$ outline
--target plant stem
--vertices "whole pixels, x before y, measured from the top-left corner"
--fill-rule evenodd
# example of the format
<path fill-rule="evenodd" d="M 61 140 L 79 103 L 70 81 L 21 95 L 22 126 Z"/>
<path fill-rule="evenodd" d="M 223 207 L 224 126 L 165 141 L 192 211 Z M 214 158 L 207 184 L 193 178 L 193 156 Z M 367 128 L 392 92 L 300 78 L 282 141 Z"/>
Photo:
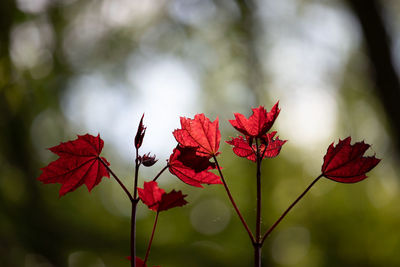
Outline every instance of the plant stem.
<path fill-rule="evenodd" d="M 109 173 L 111 173 L 111 174 L 121 187 L 123 189 L 130 200 L 132 203 L 134 200 L 131 194 L 122 182 L 117 176 L 103 160 L 99 157 L 100 162 L 105 166 Z"/>
<path fill-rule="evenodd" d="M 262 244 L 258 243 L 255 243 L 253 244 L 254 248 L 254 266 L 259 267 L 261 267 L 261 252 Z"/>
<path fill-rule="evenodd" d="M 148 248 L 147 248 L 145 257 L 144 261 L 144 265 L 146 264 L 150 251 L 154 235 L 156 227 L 158 220 L 159 212 L 157 211 L 154 224 L 153 227 L 151 237 L 149 241 Z"/>
<path fill-rule="evenodd" d="M 131 261 L 131 267 L 135 267 L 136 265 L 136 258 L 135 239 L 136 231 L 135 233 L 136 223 L 136 210 L 138 201 L 137 201 L 138 199 L 133 202 L 132 202 L 131 221 L 131 245 L 130 249 Z"/>
<path fill-rule="evenodd" d="M 136 148 L 136 152 L 135 165 L 135 169 L 134 186 L 134 190 L 133 197 L 136 201 L 137 195 L 137 189 L 138 179 L 138 175 L 140 164 L 138 157 L 138 148 Z"/>
<path fill-rule="evenodd" d="M 254 248 L 255 261 L 254 266 L 257 267 L 261 267 L 261 251 L 262 243 L 260 243 L 261 237 L 261 160 L 262 160 L 258 143 L 258 139 L 256 139 L 256 146 L 257 150 L 256 152 L 257 170 L 256 174 L 257 184 L 257 196 L 256 217 L 256 234 L 255 241 L 257 241 L 253 244 Z"/>
<path fill-rule="evenodd" d="M 131 267 L 136 267 L 136 210 L 139 199 L 137 196 L 138 173 L 139 171 L 140 164 L 138 156 L 139 155 L 138 150 L 136 147 L 135 169 L 134 184 L 134 189 L 132 206 L 131 221 Z"/>
<path fill-rule="evenodd" d="M 169 166 L 169 164 L 167 164 L 155 177 L 153 180 L 154 181 L 156 181 L 159 177 Z"/>
<path fill-rule="evenodd" d="M 255 240 L 253 235 L 244 219 L 237 206 L 232 196 L 224 178 L 220 167 L 216 158 L 214 154 L 213 158 L 217 167 L 219 173 L 225 189 L 230 200 L 236 212 L 240 219 L 250 238 L 253 244 L 255 243 Z"/>
<path fill-rule="evenodd" d="M 275 228 L 280 222 L 287 214 L 297 203 L 299 200 L 303 198 L 303 197 L 311 188 L 323 175 L 321 174 L 313 180 L 313 181 L 299 197 L 293 202 L 279 218 L 269 229 L 264 235 L 261 241 L 261 245 L 263 243 L 268 236 Z"/>

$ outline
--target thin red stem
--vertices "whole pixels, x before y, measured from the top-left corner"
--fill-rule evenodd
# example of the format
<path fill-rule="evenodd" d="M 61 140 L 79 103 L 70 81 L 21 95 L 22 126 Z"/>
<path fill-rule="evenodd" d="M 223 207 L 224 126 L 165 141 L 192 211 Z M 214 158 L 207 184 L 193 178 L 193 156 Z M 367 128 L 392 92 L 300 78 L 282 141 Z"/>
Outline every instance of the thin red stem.
<path fill-rule="evenodd" d="M 130 235 L 131 241 L 131 252 L 130 250 L 131 258 L 131 267 L 135 267 L 136 265 L 136 254 L 135 243 L 136 231 L 135 233 L 136 227 L 136 210 L 138 201 L 134 201 L 133 203 L 132 201 L 131 220 L 131 237 Z"/>
<path fill-rule="evenodd" d="M 219 173 L 225 189 L 230 200 L 236 212 L 240 219 L 250 238 L 253 244 L 255 241 L 254 237 L 253 235 L 244 219 L 237 206 L 232 196 L 225 180 L 222 173 L 221 169 L 215 156 L 214 154 L 213 158 L 217 167 Z"/>
<path fill-rule="evenodd" d="M 138 147 L 137 149 L 136 147 L 135 169 L 134 184 L 134 189 L 132 206 L 131 221 L 131 246 L 130 250 L 131 254 L 131 267 L 136 267 L 136 210 L 139 199 L 137 196 L 137 192 L 138 176 L 140 164 L 139 159 Z"/>
<path fill-rule="evenodd" d="M 254 266 L 259 267 L 261 267 L 261 252 L 262 244 L 258 243 L 255 243 L 253 244 L 254 248 Z"/>
<path fill-rule="evenodd" d="M 265 154 L 268 147 L 268 143 L 267 146 L 266 144 L 263 152 L 261 156 L 261 160 L 264 159 Z"/>
<path fill-rule="evenodd" d="M 262 243 L 260 242 L 261 238 L 261 162 L 262 158 L 261 158 L 259 146 L 258 141 L 258 139 L 256 139 L 256 147 L 257 149 L 256 154 L 257 170 L 256 174 L 257 186 L 257 196 L 256 217 L 256 242 L 253 244 L 254 248 L 255 261 L 254 266 L 257 267 L 261 267 L 261 251 Z"/>
<path fill-rule="evenodd" d="M 298 201 L 304 197 L 304 196 L 312 187 L 323 175 L 321 174 L 313 180 L 313 181 L 298 198 L 293 202 L 279 218 L 269 229 L 264 235 L 261 241 L 261 245 L 263 243 L 268 236 L 275 228 L 287 214 L 297 203 Z"/>
<path fill-rule="evenodd" d="M 155 177 L 153 180 L 154 181 L 156 181 L 161 175 L 169 166 L 169 164 L 167 164 Z"/>
<path fill-rule="evenodd" d="M 140 164 L 138 152 L 138 148 L 136 148 L 136 153 L 135 164 L 135 168 L 134 185 L 134 190 L 133 197 L 136 201 L 137 195 L 137 189 L 138 179 L 138 175 Z"/>
<path fill-rule="evenodd" d="M 131 194 L 122 182 L 117 176 L 103 160 L 99 157 L 100 162 L 105 166 L 108 171 L 118 183 L 124 191 L 132 203 L 134 200 Z"/>
<path fill-rule="evenodd" d="M 150 251 L 152 243 L 154 236 L 155 231 L 158 220 L 159 212 L 157 211 L 153 227 L 151 236 L 149 242 L 146 252 L 145 258 L 144 261 L 144 265 L 146 264 Z"/>

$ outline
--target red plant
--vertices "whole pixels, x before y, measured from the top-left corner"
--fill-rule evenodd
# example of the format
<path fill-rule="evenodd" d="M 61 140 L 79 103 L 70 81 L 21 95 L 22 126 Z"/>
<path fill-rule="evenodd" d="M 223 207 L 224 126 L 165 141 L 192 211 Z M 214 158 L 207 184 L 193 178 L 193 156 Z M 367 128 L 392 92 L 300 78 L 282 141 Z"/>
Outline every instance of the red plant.
<path fill-rule="evenodd" d="M 267 112 L 263 106 L 258 107 L 252 109 L 253 113 L 248 119 L 242 114 L 238 113 L 234 113 L 235 119 L 229 121 L 234 128 L 246 136 L 253 137 L 260 137 L 264 135 L 268 131 L 269 131 L 276 119 L 280 112 L 280 109 L 278 108 L 279 102 L 277 102 L 273 107 L 270 112 Z"/>
<path fill-rule="evenodd" d="M 78 139 L 60 144 L 56 146 L 49 148 L 50 151 L 58 155 L 58 159 L 52 162 L 47 166 L 42 169 L 42 173 L 38 179 L 39 180 L 46 184 L 51 183 L 58 183 L 62 184 L 59 194 L 62 196 L 69 192 L 73 191 L 83 184 L 85 184 L 90 192 L 94 186 L 100 183 L 102 177 L 109 177 L 109 173 L 105 164 L 109 165 L 106 159 L 100 156 L 104 143 L 99 134 L 97 137 L 88 134 L 81 136 L 78 135 Z"/>
<path fill-rule="evenodd" d="M 44 183 L 61 183 L 60 196 L 72 191 L 85 183 L 89 191 L 100 182 L 103 176 L 110 177 L 110 173 L 121 187 L 132 204 L 130 258 L 132 267 L 146 267 L 160 212 L 176 207 L 181 207 L 186 205 L 185 195 L 180 191 L 173 190 L 168 193 L 163 189 L 159 188 L 156 181 L 167 168 L 171 174 L 190 186 L 200 187 L 204 184 L 222 184 L 232 205 L 249 237 L 254 249 L 255 267 L 261 267 L 261 250 L 265 240 L 287 214 L 320 178 L 324 177 L 341 183 L 353 183 L 358 182 L 366 178 L 366 173 L 375 167 L 381 161 L 374 156 L 367 157 L 363 155 L 370 146 L 361 141 L 351 145 L 351 137 L 340 140 L 336 146 L 332 143 L 329 147 L 325 156 L 320 175 L 316 177 L 300 196 L 293 202 L 264 234 L 261 231 L 262 210 L 261 171 L 261 165 L 264 159 L 277 157 L 286 141 L 276 137 L 276 131 L 268 132 L 272 127 L 280 111 L 277 102 L 268 113 L 263 106 L 252 109 L 253 113 L 248 119 L 242 114 L 234 113 L 235 119 L 230 121 L 231 125 L 244 136 L 239 136 L 225 142 L 232 146 L 233 151 L 237 156 L 245 158 L 256 163 L 256 226 L 253 232 L 249 227 L 241 213 L 230 191 L 217 158 L 221 139 L 218 118 L 213 122 L 203 114 L 197 114 L 193 119 L 180 117 L 181 129 L 176 129 L 173 134 L 178 143 L 166 164 L 152 180 L 143 184 L 143 188 L 138 187 L 139 170 L 140 166 L 151 167 L 157 162 L 156 156 L 149 153 L 140 155 L 139 151 L 144 139 L 146 128 L 143 124 L 144 114 L 141 118 L 134 141 L 136 155 L 133 193 L 129 192 L 125 185 L 111 169 L 107 160 L 100 156 L 103 146 L 103 142 L 98 134 L 97 137 L 87 134 L 75 139 L 49 149 L 60 157 L 42 169 L 42 173 L 38 179 Z M 153 228 L 149 241 L 144 260 L 136 256 L 136 209 L 140 200 L 150 209 L 156 212 Z M 218 175 L 212 172 L 217 171 Z"/>
<path fill-rule="evenodd" d="M 165 194 L 165 190 L 162 189 L 158 187 L 157 182 L 153 181 L 149 182 L 144 182 L 144 188 L 137 188 L 139 196 L 143 203 L 147 205 L 149 209 L 156 211 L 158 210 L 158 205 L 161 200 L 163 194 Z"/>
<path fill-rule="evenodd" d="M 186 205 L 187 203 L 184 199 L 187 195 L 183 195 L 181 191 L 177 191 L 173 190 L 169 193 L 165 193 L 165 190 L 158 187 L 157 182 L 153 181 L 148 182 L 144 182 L 144 189 L 138 188 L 138 193 L 140 198 L 148 207 L 150 209 L 158 212 L 167 210 L 175 207 L 182 206 Z"/>
<path fill-rule="evenodd" d="M 276 131 L 266 134 L 261 137 L 261 143 L 259 148 L 262 153 L 262 158 L 272 158 L 278 156 L 283 145 L 288 140 L 280 140 L 279 137 L 274 138 Z M 256 163 L 257 154 L 256 156 L 257 145 L 255 144 L 249 145 L 250 141 L 248 137 L 246 139 L 241 136 L 237 136 L 239 137 L 233 138 L 225 142 L 233 146 L 233 151 L 237 156 L 246 158 Z"/>
<path fill-rule="evenodd" d="M 196 114 L 194 119 L 190 119 L 183 117 L 180 118 L 181 125 L 182 129 L 176 129 L 173 134 L 178 143 L 183 147 L 189 147 L 196 148 L 196 151 L 199 156 L 204 156 L 211 157 L 217 155 L 218 153 L 221 135 L 219 129 L 219 122 L 217 117 L 213 123 L 203 114 Z"/>
<path fill-rule="evenodd" d="M 376 156 L 364 157 L 363 155 L 370 146 L 370 145 L 363 142 L 358 142 L 353 145 L 350 144 L 352 137 L 348 137 L 343 140 L 339 140 L 339 143 L 335 146 L 331 143 L 324 158 L 324 162 L 321 169 L 323 176 L 335 181 L 345 183 L 353 183 L 358 182 L 366 178 L 366 173 L 376 166 L 381 160 L 374 157 Z"/>
<path fill-rule="evenodd" d="M 215 169 L 216 169 L 215 164 L 210 162 L 208 158 L 204 157 L 197 156 L 197 150 L 193 148 L 185 148 L 178 146 L 173 151 L 170 157 L 168 166 L 170 173 L 178 177 L 182 181 L 187 184 L 197 187 L 202 187 L 201 183 L 202 184 L 222 184 L 220 177 L 209 171 Z"/>
<path fill-rule="evenodd" d="M 140 122 L 138 126 L 137 133 L 135 137 L 134 144 L 135 142 L 135 148 L 138 149 L 141 147 L 144 137 L 146 129 L 146 127 L 144 127 L 143 123 L 144 113 L 141 118 Z"/>

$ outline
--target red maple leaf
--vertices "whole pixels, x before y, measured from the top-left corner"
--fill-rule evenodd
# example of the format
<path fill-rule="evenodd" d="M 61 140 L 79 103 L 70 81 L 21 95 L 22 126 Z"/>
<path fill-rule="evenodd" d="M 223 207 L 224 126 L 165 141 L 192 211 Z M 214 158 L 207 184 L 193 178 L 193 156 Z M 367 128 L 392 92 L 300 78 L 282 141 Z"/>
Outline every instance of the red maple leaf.
<path fill-rule="evenodd" d="M 211 157 L 216 155 L 220 152 L 218 152 L 221 135 L 219 129 L 219 122 L 217 117 L 213 123 L 203 114 L 196 114 L 194 118 L 195 119 L 191 119 L 183 117 L 180 118 L 181 125 L 181 129 L 176 129 L 173 133 L 174 137 L 181 146 L 186 147 L 192 147 L 197 148 L 197 154 L 201 156 L 206 156 Z"/>
<path fill-rule="evenodd" d="M 253 137 L 260 137 L 264 135 L 272 126 L 275 120 L 279 114 L 280 110 L 278 107 L 279 100 L 272 108 L 268 113 L 262 105 L 257 108 L 252 108 L 253 113 L 248 119 L 242 114 L 238 113 L 234 113 L 235 120 L 228 120 L 234 128 L 246 136 Z"/>
<path fill-rule="evenodd" d="M 358 142 L 351 146 L 351 137 L 347 137 L 346 139 L 340 140 L 336 146 L 332 143 L 329 147 L 325 156 L 324 157 L 324 162 L 321 169 L 322 171 L 322 175 L 334 181 L 345 183 L 353 183 L 358 182 L 366 178 L 366 173 L 376 166 L 381 161 L 374 156 L 364 157 L 365 151 L 371 146 L 362 142 Z"/>
<path fill-rule="evenodd" d="M 261 138 L 262 144 L 260 148 L 261 153 L 264 154 L 264 158 L 271 158 L 275 157 L 279 154 L 282 147 L 287 141 L 287 140 L 280 140 L 278 135 L 274 140 L 275 135 L 278 132 L 274 131 L 270 133 L 268 133 Z"/>
<path fill-rule="evenodd" d="M 274 139 L 276 132 L 275 130 L 274 132 L 268 133 L 262 137 L 263 143 L 259 145 L 259 150 L 263 157 L 264 158 L 271 158 L 275 157 L 279 154 L 282 147 L 286 140 L 280 140 L 278 136 Z M 233 151 L 237 156 L 246 158 L 256 163 L 256 156 L 257 146 L 253 143 L 251 147 L 249 143 L 244 137 L 240 136 L 225 142 L 233 146 Z"/>
<path fill-rule="evenodd" d="M 208 158 L 199 156 L 196 153 L 196 149 L 192 148 L 186 148 L 178 146 L 179 147 L 175 148 L 169 159 L 169 171 L 174 175 L 184 182 L 190 185 L 198 187 L 202 187 L 201 183 L 202 184 L 222 184 L 220 177 L 213 173 L 208 171 L 216 168 L 215 164 L 210 162 Z"/>
<path fill-rule="evenodd" d="M 109 165 L 109 164 L 105 158 L 99 156 L 103 147 L 104 143 L 99 134 L 97 137 L 87 134 L 82 136 L 78 135 L 78 139 L 71 141 L 63 142 L 56 146 L 49 148 L 50 151 L 58 155 L 58 159 L 52 162 L 47 166 L 41 169 L 43 171 L 38 180 L 43 182 L 44 184 L 53 183 L 58 183 L 62 184 L 59 194 L 62 196 L 69 192 L 73 191 L 84 183 L 87 187 L 89 192 L 98 184 L 104 176 L 109 178 L 109 173 L 107 169 L 101 161 Z"/>
<path fill-rule="evenodd" d="M 186 205 L 188 203 L 184 198 L 188 195 L 183 195 L 181 191 L 177 191 L 173 190 L 171 192 L 163 194 L 161 200 L 159 204 L 158 211 L 164 211 L 172 208 Z"/>
<path fill-rule="evenodd" d="M 159 202 L 161 201 L 162 196 L 165 192 L 166 191 L 158 187 L 157 182 L 153 181 L 149 181 L 151 182 L 144 182 L 144 188 L 137 188 L 139 196 L 143 203 L 147 205 L 151 210 L 157 211 Z"/>
<path fill-rule="evenodd" d="M 239 136 L 235 138 L 231 137 L 231 138 L 232 139 L 225 142 L 233 146 L 233 151 L 237 156 L 246 158 L 250 160 L 255 161 L 256 156 L 255 155 L 254 151 L 257 149 L 255 144 L 254 143 L 251 147 L 248 142 L 244 137 L 240 136 Z"/>
<path fill-rule="evenodd" d="M 159 212 L 167 210 L 175 207 L 187 205 L 187 201 L 184 198 L 188 195 L 183 195 L 181 191 L 177 191 L 173 190 L 169 193 L 165 193 L 165 190 L 159 188 L 157 182 L 153 181 L 148 182 L 144 182 L 144 188 L 138 188 L 138 192 L 139 196 L 143 203 L 147 205 L 149 209 Z"/>

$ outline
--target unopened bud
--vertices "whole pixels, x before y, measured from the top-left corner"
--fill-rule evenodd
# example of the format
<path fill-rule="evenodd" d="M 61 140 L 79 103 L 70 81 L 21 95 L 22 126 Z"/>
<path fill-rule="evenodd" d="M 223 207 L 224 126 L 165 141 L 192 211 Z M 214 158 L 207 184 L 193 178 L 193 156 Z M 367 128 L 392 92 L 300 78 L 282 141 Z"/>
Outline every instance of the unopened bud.
<path fill-rule="evenodd" d="M 142 144 L 146 129 L 143 124 L 143 120 L 144 114 L 143 114 L 140 121 L 138 128 L 137 133 L 135 137 L 135 145 L 136 149 L 140 148 Z"/>
<path fill-rule="evenodd" d="M 151 156 L 150 157 L 150 153 L 146 153 L 148 154 L 144 154 L 143 156 L 139 157 L 140 162 L 145 166 L 148 167 L 152 166 L 159 160 L 156 160 L 156 156 L 155 155 Z"/>

